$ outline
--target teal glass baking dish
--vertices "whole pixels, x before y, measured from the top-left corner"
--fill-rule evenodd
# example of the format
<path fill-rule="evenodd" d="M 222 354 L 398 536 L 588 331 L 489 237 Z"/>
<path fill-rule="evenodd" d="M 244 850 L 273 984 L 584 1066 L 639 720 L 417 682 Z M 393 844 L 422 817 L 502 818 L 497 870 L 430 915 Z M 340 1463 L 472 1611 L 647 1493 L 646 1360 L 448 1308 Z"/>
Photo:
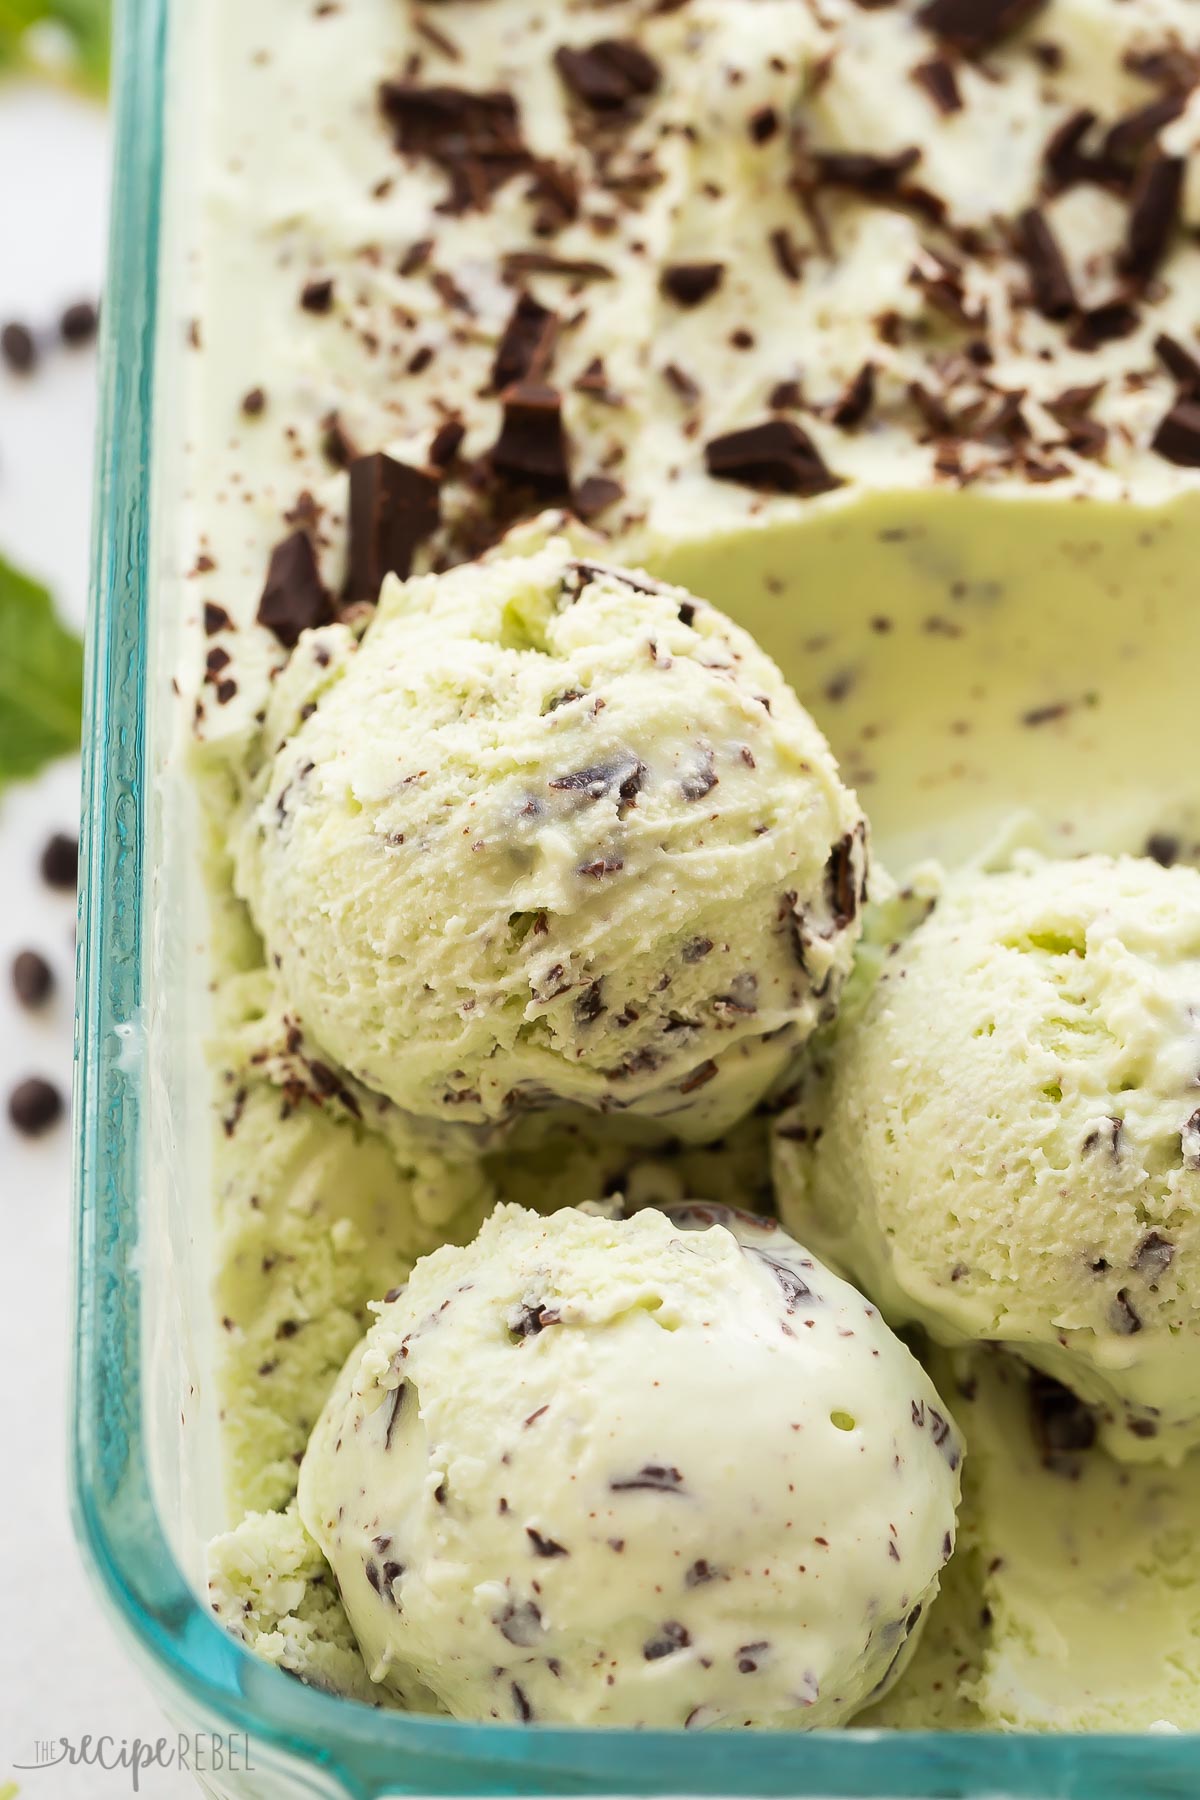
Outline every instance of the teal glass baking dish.
<path fill-rule="evenodd" d="M 1180 1734 L 1099 1737 L 859 1732 L 708 1735 L 462 1725 L 441 1719 L 383 1713 L 309 1688 L 253 1658 L 214 1622 L 189 1576 L 176 1522 L 197 1472 L 154 1443 L 194 1402 L 178 1340 L 187 1336 L 188 1261 L 204 1222 L 171 1220 L 170 1158 L 183 1156 L 184 1135 L 145 1031 L 176 906 L 169 879 L 156 863 L 156 758 L 164 725 L 153 703 L 155 524 L 162 435 L 170 430 L 155 369 L 163 307 L 159 278 L 170 222 L 163 177 L 170 11 L 188 0 L 127 0 L 119 7 L 115 59 L 115 178 L 110 271 L 106 297 L 92 607 L 87 680 L 77 1047 L 77 1332 L 71 1419 L 76 1524 L 88 1561 L 122 1633 L 180 1728 L 244 1742 L 222 1771 L 213 1755 L 200 1784 L 219 1796 L 345 1796 L 368 1800 L 405 1794 L 710 1794 L 890 1797 L 1001 1796 L 1089 1800 L 1190 1796 L 1200 1792 L 1200 1740 Z"/>

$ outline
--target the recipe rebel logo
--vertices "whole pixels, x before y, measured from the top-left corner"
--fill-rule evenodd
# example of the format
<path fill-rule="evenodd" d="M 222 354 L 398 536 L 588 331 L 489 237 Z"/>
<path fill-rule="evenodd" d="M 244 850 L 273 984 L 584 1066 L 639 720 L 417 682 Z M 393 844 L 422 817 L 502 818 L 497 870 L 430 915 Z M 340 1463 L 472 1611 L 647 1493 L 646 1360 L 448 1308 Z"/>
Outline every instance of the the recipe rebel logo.
<path fill-rule="evenodd" d="M 255 1771 L 250 1737 L 245 1733 L 192 1732 L 146 1740 L 103 1734 L 84 1734 L 74 1739 L 63 1736 L 35 1741 L 31 1758 L 11 1764 L 14 1771 L 33 1773 L 64 1767 L 127 1771 L 132 1793 L 154 1793 L 152 1780 L 143 1788 L 143 1779 L 152 1771 L 184 1770 L 197 1776 L 250 1773 Z M 0 1800 L 18 1791 L 0 1787 Z"/>

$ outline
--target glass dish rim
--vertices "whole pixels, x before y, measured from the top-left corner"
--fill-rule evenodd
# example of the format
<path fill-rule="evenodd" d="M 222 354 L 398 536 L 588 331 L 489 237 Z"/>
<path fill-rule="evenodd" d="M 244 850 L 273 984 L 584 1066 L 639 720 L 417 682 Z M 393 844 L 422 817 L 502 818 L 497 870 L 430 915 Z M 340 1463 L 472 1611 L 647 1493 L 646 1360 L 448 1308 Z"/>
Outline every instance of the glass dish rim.
<path fill-rule="evenodd" d="M 363 1800 L 401 1792 L 717 1793 L 861 1795 L 983 1794 L 1079 1796 L 1083 1800 L 1136 1791 L 1190 1796 L 1200 1782 L 1200 1735 L 835 1732 L 694 1733 L 490 1724 L 384 1712 L 310 1688 L 255 1658 L 214 1620 L 182 1574 L 156 1514 L 141 1423 L 140 1277 L 137 1263 L 141 1064 L 125 1055 L 125 1031 L 136 1021 L 143 996 L 142 944 L 148 892 L 144 860 L 147 772 L 145 632 L 149 563 L 150 482 L 168 26 L 174 0 L 118 0 L 113 59 L 115 108 L 109 274 L 104 311 L 85 711 L 76 1038 L 75 1337 L 69 1405 L 73 1512 L 83 1552 L 117 1622 L 186 1706 L 322 1771 Z"/>

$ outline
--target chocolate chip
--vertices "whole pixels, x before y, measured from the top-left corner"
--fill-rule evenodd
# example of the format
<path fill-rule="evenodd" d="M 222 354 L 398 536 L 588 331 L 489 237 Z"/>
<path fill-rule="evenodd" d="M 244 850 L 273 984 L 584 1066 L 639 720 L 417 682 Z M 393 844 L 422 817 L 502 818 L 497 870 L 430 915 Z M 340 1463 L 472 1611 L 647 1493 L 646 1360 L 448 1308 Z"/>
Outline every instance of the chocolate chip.
<path fill-rule="evenodd" d="M 658 1660 L 690 1645 L 690 1635 L 684 1626 L 678 1621 L 667 1621 L 659 1629 L 654 1636 L 643 1645 L 643 1655 L 645 1660 L 650 1661 Z"/>
<path fill-rule="evenodd" d="M 890 196 L 895 192 L 899 183 L 921 158 L 920 147 L 910 146 L 888 157 L 866 152 L 816 152 L 812 157 L 820 184 L 848 189 L 868 197 Z"/>
<path fill-rule="evenodd" d="M 1166 94 L 1121 116 L 1106 130 L 1101 153 L 1105 159 L 1116 161 L 1137 154 L 1156 138 L 1163 129 L 1183 112 L 1187 99 L 1187 92 L 1183 88 Z"/>
<path fill-rule="evenodd" d="M 551 779 L 547 784 L 552 791 L 575 793 L 595 802 L 616 788 L 621 800 L 631 804 L 640 790 L 646 771 L 645 765 L 630 751 L 605 763 L 588 766 Z"/>
<path fill-rule="evenodd" d="M 1179 218 L 1185 167 L 1183 158 L 1159 156 L 1152 159 L 1144 165 L 1136 181 L 1131 199 L 1127 236 L 1122 265 L 1126 272 L 1144 281 L 1155 273 L 1166 251 Z"/>
<path fill-rule="evenodd" d="M 826 466 L 811 438 L 792 420 L 772 419 L 754 426 L 724 434 L 709 441 L 704 450 L 708 472 L 714 479 L 732 481 L 761 491 L 787 493 L 809 497 L 827 492 L 843 484 Z"/>
<path fill-rule="evenodd" d="M 334 283 L 332 278 L 314 278 L 306 282 L 301 291 L 300 304 L 304 310 L 317 315 L 327 314 L 332 309 L 334 293 Z"/>
<path fill-rule="evenodd" d="M 832 849 L 825 872 L 827 898 L 836 928 L 843 929 L 855 919 L 862 899 L 862 884 L 856 869 L 854 853 L 856 834 L 848 833 Z"/>
<path fill-rule="evenodd" d="M 1127 1289 L 1121 1288 L 1117 1293 L 1109 1308 L 1109 1321 L 1111 1329 L 1119 1335 L 1125 1336 L 1137 1334 L 1143 1329 L 1143 1322 L 1132 1302 Z"/>
<path fill-rule="evenodd" d="M 436 530 L 440 520 L 440 481 L 436 472 L 396 460 L 382 451 L 354 459 L 350 466 L 348 560 L 344 597 L 347 602 L 376 602 L 384 577 L 393 573 L 405 580 L 411 572 L 416 551 Z"/>
<path fill-rule="evenodd" d="M 493 1617 L 493 1622 L 506 1640 L 518 1647 L 533 1648 L 541 1641 L 543 1634 L 542 1613 L 534 1601 L 510 1602 Z"/>
<path fill-rule="evenodd" d="M 687 405 L 692 405 L 699 399 L 702 391 L 698 383 L 675 363 L 665 365 L 662 372 L 665 380 L 681 400 Z"/>
<path fill-rule="evenodd" d="M 912 78 L 926 93 L 943 116 L 949 116 L 962 109 L 963 103 L 954 66 L 944 57 L 933 57 L 915 66 L 912 71 Z"/>
<path fill-rule="evenodd" d="M 275 546 L 271 553 L 267 576 L 257 613 L 257 622 L 269 630 L 286 649 L 294 648 L 302 631 L 331 622 L 334 616 L 331 598 L 320 577 L 312 541 L 305 531 L 297 530 Z"/>
<path fill-rule="evenodd" d="M 1077 302 L 1070 274 L 1056 237 L 1042 212 L 1035 208 L 1028 208 L 1018 216 L 1016 234 L 1018 251 L 1029 271 L 1035 304 L 1044 317 L 1060 320 L 1075 311 Z"/>
<path fill-rule="evenodd" d="M 755 144 L 761 145 L 767 142 L 776 135 L 779 129 L 779 116 L 775 108 L 768 104 L 757 109 L 750 117 L 748 124 L 749 135 Z"/>
<path fill-rule="evenodd" d="M 538 1336 L 545 1329 L 561 1322 L 561 1315 L 552 1308 L 548 1307 L 542 1302 L 524 1305 L 508 1319 L 508 1328 L 514 1338 L 521 1340 Z"/>
<path fill-rule="evenodd" d="M 980 55 L 1020 28 L 1045 7 L 1046 0 L 927 0 L 917 13 L 918 23 L 968 56 Z"/>
<path fill-rule="evenodd" d="M 520 1722 L 530 1722 L 535 1717 L 533 1708 L 520 1684 L 514 1681 L 510 1684 L 516 1715 Z"/>
<path fill-rule="evenodd" d="M 1175 1257 L 1176 1245 L 1156 1231 L 1150 1231 L 1139 1245 L 1133 1266 L 1139 1274 L 1143 1275 L 1152 1288 L 1166 1272 Z"/>
<path fill-rule="evenodd" d="M 453 214 L 486 207 L 492 194 L 517 174 L 532 168 L 532 158 L 521 137 L 518 110 L 513 95 L 503 91 L 472 91 L 449 86 L 424 87 L 407 81 L 384 81 L 378 95 L 384 116 L 392 127 L 395 148 L 403 154 L 427 157 L 443 169 L 450 181 L 450 194 L 442 209 Z"/>
<path fill-rule="evenodd" d="M 1200 399 L 1182 398 L 1177 400 L 1160 422 L 1152 440 L 1152 450 L 1170 462 L 1181 467 L 1200 467 Z"/>
<path fill-rule="evenodd" d="M 681 263 L 669 265 L 663 270 L 660 281 L 662 292 L 682 306 L 690 309 L 700 304 L 720 288 L 726 268 L 722 262 L 703 263 Z"/>
<path fill-rule="evenodd" d="M 497 348 L 492 371 L 492 385 L 498 391 L 517 381 L 532 377 L 540 380 L 545 374 L 551 360 L 557 328 L 557 316 L 528 293 L 522 293 L 516 301 Z"/>
<path fill-rule="evenodd" d="M 1033 1429 L 1044 1463 L 1050 1468 L 1061 1467 L 1061 1457 L 1090 1449 L 1097 1438 L 1096 1418 L 1089 1407 L 1067 1388 L 1049 1376 L 1035 1372 L 1029 1375 L 1028 1393 Z"/>
<path fill-rule="evenodd" d="M 0 357 L 13 373 L 25 375 L 32 372 L 38 360 L 37 346 L 32 333 L 24 324 L 15 321 L 5 324 L 0 331 Z"/>
<path fill-rule="evenodd" d="M 71 347 L 89 343 L 96 335 L 99 317 L 97 306 L 90 301 L 80 301 L 67 306 L 60 315 L 59 329 L 62 340 Z"/>
<path fill-rule="evenodd" d="M 594 1022 L 607 1011 L 602 994 L 602 982 L 598 980 L 589 984 L 582 994 L 574 1003 L 573 1014 L 576 1024 L 583 1026 Z"/>
<path fill-rule="evenodd" d="M 535 1528 L 527 1526 L 525 1531 L 535 1553 L 539 1558 L 550 1559 L 569 1556 L 570 1552 L 564 1545 L 549 1537 L 544 1535 Z"/>
<path fill-rule="evenodd" d="M 224 631 L 233 629 L 233 621 L 224 607 L 212 602 L 205 602 L 203 610 L 203 622 L 205 634 L 211 636 Z"/>
<path fill-rule="evenodd" d="M 874 405 L 876 368 L 873 362 L 868 361 L 863 364 L 830 410 L 830 417 L 833 423 L 843 429 L 852 429 L 862 423 Z"/>
<path fill-rule="evenodd" d="M 243 397 L 241 404 L 241 409 L 244 415 L 251 418 L 260 416 L 265 409 L 266 397 L 264 390 L 259 386 L 248 391 Z"/>
<path fill-rule="evenodd" d="M 621 483 L 611 478 L 597 475 L 588 477 L 576 488 L 571 502 L 572 508 L 577 517 L 586 523 L 597 517 L 611 506 L 624 497 L 624 489 Z"/>
<path fill-rule="evenodd" d="M 707 1059 L 690 1072 L 678 1085 L 678 1091 L 683 1095 L 689 1095 L 706 1085 L 718 1075 L 717 1063 L 711 1059 Z"/>
<path fill-rule="evenodd" d="M 677 1468 L 658 1465 L 644 1465 L 637 1473 L 627 1477 L 611 1480 L 609 1485 L 612 1492 L 622 1492 L 644 1490 L 678 1494 L 684 1491 L 683 1476 Z"/>
<path fill-rule="evenodd" d="M 31 1009 L 40 1006 L 52 992 L 54 984 L 53 973 L 47 961 L 36 951 L 28 949 L 18 953 L 12 964 L 11 975 L 14 992 L 22 1005 Z"/>
<path fill-rule="evenodd" d="M 1146 840 L 1143 853 L 1151 858 L 1165 868 L 1171 868 L 1179 859 L 1182 847 L 1178 837 L 1167 833 L 1152 833 Z"/>
<path fill-rule="evenodd" d="M 802 278 L 805 254 L 796 243 L 790 231 L 782 226 L 771 231 L 768 241 L 777 266 L 786 279 L 794 283 Z"/>
<path fill-rule="evenodd" d="M 384 1442 L 385 1450 L 390 1450 L 396 1423 L 403 1409 L 407 1393 L 407 1382 L 402 1381 L 390 1391 L 388 1398 L 384 1403 L 388 1411 Z"/>
<path fill-rule="evenodd" d="M 1068 342 L 1072 348 L 1084 351 L 1092 351 L 1107 343 L 1119 340 L 1132 334 L 1139 327 L 1140 317 L 1136 308 L 1126 300 L 1114 299 L 1086 310 L 1069 335 Z"/>
<path fill-rule="evenodd" d="M 432 467 L 439 469 L 449 469 L 457 456 L 466 434 L 465 427 L 459 419 L 447 419 L 435 432 L 430 444 L 429 462 Z"/>
<path fill-rule="evenodd" d="M 491 454 L 492 467 L 501 475 L 517 483 L 530 486 L 544 499 L 567 498 L 570 487 L 568 448 L 562 418 L 561 396 L 556 389 L 533 379 L 514 383 L 502 394 L 503 424 Z"/>
<path fill-rule="evenodd" d="M 623 110 L 637 100 L 655 92 L 661 82 L 658 64 L 637 44 L 630 39 L 602 39 L 585 48 L 560 47 L 555 53 L 554 62 L 562 79 L 574 97 L 593 110 L 603 112 Z"/>
<path fill-rule="evenodd" d="M 699 753 L 696 763 L 680 780 L 679 784 L 683 798 L 690 802 L 705 798 L 720 781 L 716 773 L 713 752 L 708 748 L 702 748 Z"/>
<path fill-rule="evenodd" d="M 40 870 L 43 881 L 52 888 L 63 890 L 74 890 L 78 884 L 79 843 L 77 837 L 56 833 L 51 836 L 44 847 L 40 861 Z"/>
<path fill-rule="evenodd" d="M 34 1076 L 18 1084 L 9 1095 L 8 1110 L 11 1123 L 23 1136 L 37 1136 L 49 1129 L 63 1113 L 63 1100 L 59 1089 L 47 1080 Z"/>
<path fill-rule="evenodd" d="M 754 1248 L 749 1253 L 767 1268 L 782 1291 L 787 1312 L 792 1314 L 798 1306 L 810 1307 L 816 1303 L 816 1297 L 811 1288 L 795 1270 L 760 1249 Z"/>

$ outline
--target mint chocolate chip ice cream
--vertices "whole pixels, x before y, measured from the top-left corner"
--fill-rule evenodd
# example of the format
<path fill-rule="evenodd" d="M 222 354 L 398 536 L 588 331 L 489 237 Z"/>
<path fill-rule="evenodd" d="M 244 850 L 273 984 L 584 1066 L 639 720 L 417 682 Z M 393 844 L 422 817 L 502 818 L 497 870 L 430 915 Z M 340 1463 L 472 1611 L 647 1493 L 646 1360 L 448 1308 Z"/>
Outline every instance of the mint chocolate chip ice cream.
<path fill-rule="evenodd" d="M 483 1126 L 566 1105 L 651 1120 L 682 1138 L 715 1137 L 747 1111 L 791 1062 L 817 1024 L 831 1016 L 853 957 L 867 872 L 866 824 L 821 735 L 775 667 L 746 633 L 686 591 L 580 558 L 558 539 L 540 549 L 389 587 L 360 646 L 340 627 L 340 656 L 324 650 L 324 684 L 270 748 L 239 849 L 237 876 L 288 998 L 314 1037 L 357 1080 L 410 1113 Z"/>

